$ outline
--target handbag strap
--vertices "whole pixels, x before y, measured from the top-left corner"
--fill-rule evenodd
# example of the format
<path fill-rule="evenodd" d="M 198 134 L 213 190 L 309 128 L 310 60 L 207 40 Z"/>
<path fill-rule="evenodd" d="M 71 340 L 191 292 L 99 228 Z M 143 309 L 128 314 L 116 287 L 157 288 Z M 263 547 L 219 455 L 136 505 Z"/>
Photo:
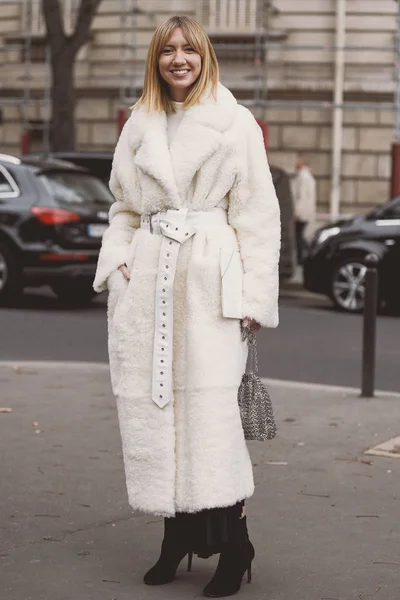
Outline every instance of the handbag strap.
<path fill-rule="evenodd" d="M 257 349 L 256 334 L 251 333 L 246 327 L 243 331 L 243 340 L 247 340 L 248 348 L 248 354 L 246 368 L 246 374 L 258 374 L 258 360 Z"/>

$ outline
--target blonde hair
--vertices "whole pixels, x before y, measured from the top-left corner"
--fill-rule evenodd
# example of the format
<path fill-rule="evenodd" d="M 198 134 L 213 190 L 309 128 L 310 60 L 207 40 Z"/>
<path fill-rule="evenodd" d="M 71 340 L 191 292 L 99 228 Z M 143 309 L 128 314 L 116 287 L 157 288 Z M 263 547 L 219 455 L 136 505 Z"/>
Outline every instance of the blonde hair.
<path fill-rule="evenodd" d="M 173 16 L 161 23 L 154 32 L 149 48 L 147 58 L 143 92 L 138 102 L 131 108 L 136 109 L 144 105 L 148 111 L 159 111 L 174 112 L 174 108 L 169 94 L 167 85 L 160 75 L 159 66 L 159 58 L 163 48 L 176 28 L 181 28 L 187 41 L 200 56 L 202 63 L 200 75 L 194 84 L 183 106 L 184 110 L 197 104 L 206 90 L 211 86 L 211 92 L 215 98 L 217 85 L 219 80 L 219 70 L 217 58 L 208 35 L 197 21 L 187 16 Z"/>

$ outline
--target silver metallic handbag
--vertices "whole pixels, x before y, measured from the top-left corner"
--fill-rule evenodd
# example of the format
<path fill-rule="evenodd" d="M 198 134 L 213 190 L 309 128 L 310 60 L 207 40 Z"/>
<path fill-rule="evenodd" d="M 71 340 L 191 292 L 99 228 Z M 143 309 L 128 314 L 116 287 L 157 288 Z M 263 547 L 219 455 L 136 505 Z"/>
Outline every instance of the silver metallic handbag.
<path fill-rule="evenodd" d="M 246 440 L 264 441 L 275 437 L 276 433 L 276 425 L 273 412 L 272 402 L 267 389 L 258 375 L 258 363 L 257 356 L 256 335 L 251 333 L 247 328 L 242 328 L 242 337 L 243 341 L 247 340 L 248 346 L 248 356 L 246 370 L 242 377 L 242 380 L 238 392 L 238 401 L 244 434 Z"/>

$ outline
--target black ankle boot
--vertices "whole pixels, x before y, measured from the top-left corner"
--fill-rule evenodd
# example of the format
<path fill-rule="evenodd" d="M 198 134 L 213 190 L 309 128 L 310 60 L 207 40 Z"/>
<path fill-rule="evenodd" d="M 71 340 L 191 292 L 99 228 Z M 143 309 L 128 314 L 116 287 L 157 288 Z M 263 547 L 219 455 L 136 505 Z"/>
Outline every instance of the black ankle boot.
<path fill-rule="evenodd" d="M 164 538 L 162 544 L 160 557 L 156 564 L 144 575 L 144 583 L 148 585 L 160 585 L 169 583 L 174 580 L 178 566 L 184 557 L 188 554 L 188 571 L 191 570 L 193 552 L 190 547 L 189 541 L 182 531 L 175 518 L 166 518 L 164 521 Z"/>
<path fill-rule="evenodd" d="M 204 589 L 204 596 L 214 598 L 226 597 L 236 594 L 240 589 L 244 574 L 247 570 L 247 582 L 251 583 L 251 564 L 255 555 L 254 547 L 248 537 L 246 519 L 246 517 L 240 519 L 237 527 L 236 540 L 229 544 L 225 545 L 221 552 L 220 557 L 216 571 L 212 579 Z"/>

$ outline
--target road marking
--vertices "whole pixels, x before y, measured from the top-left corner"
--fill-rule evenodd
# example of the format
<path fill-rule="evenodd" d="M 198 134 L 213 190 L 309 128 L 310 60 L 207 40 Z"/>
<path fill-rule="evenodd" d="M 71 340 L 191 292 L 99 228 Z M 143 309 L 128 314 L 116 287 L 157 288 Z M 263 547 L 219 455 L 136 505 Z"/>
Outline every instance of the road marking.
<path fill-rule="evenodd" d="M 65 361 L 0 361 L 0 368 L 25 369 L 66 369 L 90 372 L 96 371 L 101 372 L 109 371 L 109 364 L 100 362 L 96 363 L 91 362 Z M 355 387 L 343 386 L 288 380 L 284 380 L 268 378 L 261 378 L 264 383 L 268 386 L 279 387 L 290 389 L 296 389 L 326 392 L 353 394 L 360 394 L 360 389 Z M 376 397 L 392 397 L 400 398 L 400 392 L 376 390 Z"/>

